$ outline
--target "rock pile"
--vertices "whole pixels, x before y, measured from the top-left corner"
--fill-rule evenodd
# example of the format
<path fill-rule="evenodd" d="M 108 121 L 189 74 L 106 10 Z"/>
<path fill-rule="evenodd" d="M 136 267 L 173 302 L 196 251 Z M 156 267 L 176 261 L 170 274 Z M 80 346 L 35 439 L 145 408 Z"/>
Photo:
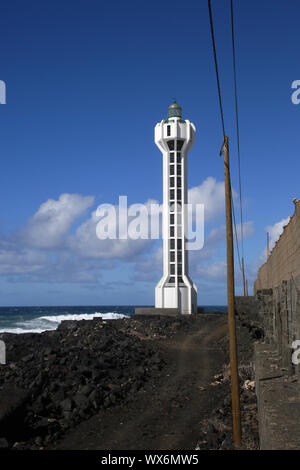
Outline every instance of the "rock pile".
<path fill-rule="evenodd" d="M 7 439 L 10 447 L 37 449 L 60 438 L 68 429 L 95 413 L 102 407 L 106 408 L 125 400 L 141 388 L 151 373 L 158 371 L 163 367 L 163 361 L 157 352 L 146 342 L 131 334 L 134 323 L 127 324 L 132 320 L 104 322 L 98 319 L 86 321 L 64 321 L 57 330 L 36 334 L 26 334 L 20 335 L 2 334 L 1 338 L 6 342 L 8 363 L 0 368 L 0 398 L 2 409 L 11 404 L 1 401 L 1 390 L 7 398 L 8 387 L 25 391 L 22 412 L 8 416 L 11 422 L 7 427 L 7 418 L 3 427 L 0 420 L 0 438 Z"/>

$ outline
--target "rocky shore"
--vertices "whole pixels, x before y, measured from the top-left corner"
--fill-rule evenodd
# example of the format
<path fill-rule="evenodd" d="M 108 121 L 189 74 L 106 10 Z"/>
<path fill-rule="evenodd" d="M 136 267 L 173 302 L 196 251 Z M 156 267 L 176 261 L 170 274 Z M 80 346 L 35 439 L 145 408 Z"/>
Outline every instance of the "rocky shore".
<path fill-rule="evenodd" d="M 41 334 L 26 334 L 20 335 L 2 334 L 1 339 L 6 342 L 8 363 L 0 368 L 0 397 L 2 392 L 0 423 L 0 437 L 7 440 L 9 447 L 36 449 L 56 440 L 60 437 L 71 427 L 95 413 L 101 407 L 105 408 L 124 400 L 139 389 L 151 373 L 162 368 L 163 361 L 159 354 L 138 338 L 139 334 L 145 335 L 150 334 L 145 330 L 139 332 L 137 322 L 123 320 L 122 325 L 114 321 L 106 322 L 98 320 L 63 322 L 56 331 L 45 332 Z M 155 326 L 152 330 L 149 325 L 150 332 L 155 335 Z M 17 399 L 17 404 L 12 407 L 11 402 Z"/>
<path fill-rule="evenodd" d="M 55 449 L 58 443 L 75 433 L 70 442 L 76 447 L 76 436 L 83 448 L 103 448 L 98 436 L 95 444 L 86 442 L 81 426 L 91 429 L 96 426 L 95 434 L 100 433 L 95 420 L 103 420 L 101 425 L 108 433 L 116 431 L 109 426 L 115 419 L 118 424 L 131 416 L 135 442 L 141 448 L 154 442 L 161 430 L 156 429 L 158 425 L 167 427 L 170 416 L 169 407 L 179 425 L 185 429 L 187 417 L 193 421 L 196 433 L 195 444 L 185 444 L 187 448 L 208 449 L 232 449 L 231 434 L 231 416 L 230 383 L 226 357 L 228 357 L 226 330 L 226 316 L 217 314 L 186 317 L 137 317 L 119 320 L 104 321 L 100 319 L 62 322 L 57 330 L 36 334 L 1 334 L 0 338 L 7 344 L 7 364 L 0 367 L 0 448 L 16 449 Z M 251 360 L 253 336 L 248 327 L 240 325 L 241 382 L 244 431 L 246 436 L 246 448 L 257 448 L 256 401 L 252 383 Z M 151 439 L 139 428 L 148 426 L 147 412 L 143 424 L 134 404 L 137 398 L 143 412 L 152 406 L 162 410 L 160 424 L 154 423 L 155 430 Z M 211 338 L 216 360 L 211 353 L 209 370 L 199 369 L 200 382 L 195 376 L 200 358 L 206 366 L 208 361 L 199 349 L 200 340 L 204 343 L 204 353 L 209 334 Z M 174 445 L 169 437 L 163 445 Z M 198 410 L 202 419 L 197 420 L 194 416 Z M 67 439 L 62 448 L 71 448 Z M 216 334 L 216 324 L 221 334 Z"/>
<path fill-rule="evenodd" d="M 189 323 L 186 318 L 176 321 L 167 317 L 156 319 L 131 319 L 104 321 L 100 319 L 62 322 L 57 330 L 34 334 L 1 334 L 0 338 L 6 343 L 7 353 L 7 364 L 0 367 L 0 446 L 16 449 L 39 449 L 58 440 L 72 427 L 96 413 L 100 409 L 109 407 L 125 401 L 137 392 L 150 377 L 163 368 L 164 361 L 160 353 L 154 350 L 145 339 L 154 339 L 170 337 L 175 333 L 178 327 L 182 328 Z"/>

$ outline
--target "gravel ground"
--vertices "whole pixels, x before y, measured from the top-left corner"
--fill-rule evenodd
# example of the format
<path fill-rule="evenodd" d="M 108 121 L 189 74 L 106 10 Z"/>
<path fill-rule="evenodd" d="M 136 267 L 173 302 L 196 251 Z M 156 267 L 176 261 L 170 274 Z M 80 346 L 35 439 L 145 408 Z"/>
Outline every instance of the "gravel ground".
<path fill-rule="evenodd" d="M 240 399 L 241 422 L 242 432 L 242 448 L 249 450 L 259 450 L 259 444 L 257 406 L 257 401 L 255 391 L 255 385 L 252 360 L 253 362 L 254 342 L 261 338 L 263 332 L 258 326 L 243 320 L 236 318 L 236 328 L 238 352 Z M 203 422 L 203 431 L 200 436 L 196 448 L 198 450 L 227 450 L 234 449 L 232 438 L 231 390 L 230 385 L 230 372 L 228 360 L 220 372 L 214 378 L 212 382 L 213 386 L 217 387 L 222 384 L 226 387 L 227 393 L 223 401 L 219 403 L 219 406 L 213 410 L 211 417 L 205 422 Z M 220 340 L 220 344 L 227 359 L 229 355 L 229 350 L 228 335 Z"/>
<path fill-rule="evenodd" d="M 136 317 L 122 320 L 104 321 L 100 319 L 76 322 L 63 322 L 56 331 L 22 335 L 0 334 L 7 346 L 7 364 L 0 367 L 0 448 L 21 449 L 120 449 L 232 449 L 231 434 L 231 410 L 230 379 L 228 371 L 228 340 L 226 336 L 226 316 L 216 314 L 185 317 Z M 251 366 L 253 341 L 258 332 L 238 322 L 242 419 L 244 440 L 244 448 L 254 449 L 258 447 L 256 404 Z"/>

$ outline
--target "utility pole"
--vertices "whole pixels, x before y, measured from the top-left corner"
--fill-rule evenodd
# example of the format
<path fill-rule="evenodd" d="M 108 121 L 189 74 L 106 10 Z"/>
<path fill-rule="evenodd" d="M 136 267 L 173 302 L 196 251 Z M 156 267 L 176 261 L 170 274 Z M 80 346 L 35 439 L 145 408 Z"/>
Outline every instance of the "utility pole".
<path fill-rule="evenodd" d="M 244 262 L 244 258 L 242 256 L 242 268 L 243 284 L 243 288 L 244 296 L 246 295 L 245 280 Z"/>
<path fill-rule="evenodd" d="M 268 260 L 270 252 L 269 247 L 269 232 L 267 232 L 267 260 Z"/>
<path fill-rule="evenodd" d="M 225 198 L 226 214 L 227 257 L 227 287 L 228 309 L 229 348 L 231 379 L 232 401 L 233 437 L 233 440 L 236 447 L 241 447 L 241 428 L 240 411 L 239 388 L 238 368 L 237 359 L 236 328 L 235 322 L 234 289 L 234 262 L 233 241 L 232 218 L 232 200 L 230 176 L 229 155 L 229 146 L 228 137 L 225 135 L 223 147 L 224 155 Z"/>

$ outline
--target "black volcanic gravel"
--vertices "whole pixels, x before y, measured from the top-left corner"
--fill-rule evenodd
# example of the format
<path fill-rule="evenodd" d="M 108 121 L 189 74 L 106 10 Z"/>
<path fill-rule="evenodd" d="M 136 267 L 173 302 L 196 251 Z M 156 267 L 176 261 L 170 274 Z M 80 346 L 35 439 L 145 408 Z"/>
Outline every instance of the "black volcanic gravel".
<path fill-rule="evenodd" d="M 20 335 L 4 334 L 0 335 L 7 345 L 7 365 L 0 367 L 0 388 L 12 386 L 12 394 L 16 388 L 27 391 L 27 396 L 21 432 L 18 436 L 10 436 L 10 446 L 17 437 L 23 444 L 15 444 L 14 448 L 38 448 L 59 438 L 66 430 L 95 413 L 102 407 L 106 408 L 126 399 L 128 395 L 137 391 L 147 379 L 150 373 L 163 367 L 163 360 L 146 341 L 142 341 L 138 336 L 151 337 L 164 335 L 170 325 L 169 334 L 172 334 L 171 322 L 162 317 L 162 323 L 156 321 L 156 326 L 149 321 L 136 322 L 130 319 L 104 322 L 98 319 L 77 322 L 69 321 L 62 322 L 56 331 L 51 331 L 38 334 L 24 334 Z M 4 431 L 0 429 L 0 437 L 5 438 Z"/>

